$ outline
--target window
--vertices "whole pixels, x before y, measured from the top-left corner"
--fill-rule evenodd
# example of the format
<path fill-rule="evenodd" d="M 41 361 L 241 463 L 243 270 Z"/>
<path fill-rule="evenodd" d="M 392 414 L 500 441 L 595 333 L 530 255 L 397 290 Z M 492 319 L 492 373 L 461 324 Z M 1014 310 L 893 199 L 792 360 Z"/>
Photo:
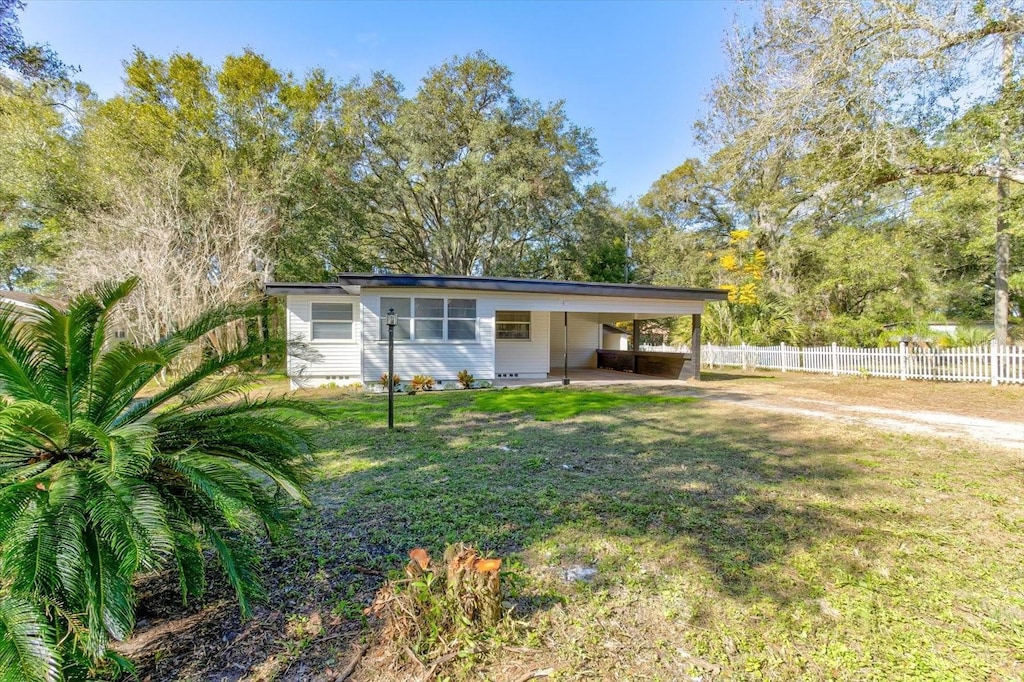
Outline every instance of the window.
<path fill-rule="evenodd" d="M 476 340 L 476 299 L 448 299 L 448 340 Z"/>
<path fill-rule="evenodd" d="M 499 340 L 530 340 L 531 313 L 528 311 L 496 311 L 496 338 Z"/>
<path fill-rule="evenodd" d="M 419 340 L 444 340 L 444 321 L 445 302 L 443 298 L 415 298 L 415 338 Z"/>
<path fill-rule="evenodd" d="M 320 302 L 312 302 L 311 307 L 311 340 L 351 340 L 353 333 L 353 307 L 351 303 Z"/>
<path fill-rule="evenodd" d="M 397 324 L 394 329 L 394 339 L 399 340 L 406 340 L 411 338 L 411 298 L 382 297 L 380 313 L 380 339 L 386 339 L 388 335 L 388 328 L 386 324 L 386 316 L 390 308 L 394 310 L 397 316 Z"/>
<path fill-rule="evenodd" d="M 380 339 L 386 340 L 388 332 L 386 321 L 386 315 L 389 308 L 394 308 L 398 318 L 395 333 L 395 340 L 443 341 L 441 340 L 468 341 L 476 340 L 476 299 L 450 299 L 431 297 L 382 297 L 380 307 Z"/>

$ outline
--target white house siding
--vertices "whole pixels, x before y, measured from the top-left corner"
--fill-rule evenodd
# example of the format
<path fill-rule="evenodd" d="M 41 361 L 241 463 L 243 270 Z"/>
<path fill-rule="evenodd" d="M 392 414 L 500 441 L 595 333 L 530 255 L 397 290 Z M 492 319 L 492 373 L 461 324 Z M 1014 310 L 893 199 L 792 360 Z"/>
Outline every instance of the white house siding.
<path fill-rule="evenodd" d="M 289 295 L 287 299 L 287 333 L 289 339 L 296 339 L 308 344 L 317 357 L 311 361 L 289 356 L 287 360 L 287 373 L 290 378 L 292 388 L 321 386 L 333 383 L 339 385 L 361 381 L 360 342 L 361 331 L 359 296 L 309 296 Z M 314 302 L 349 303 L 353 304 L 353 340 L 323 341 L 311 342 L 311 304 Z"/>
<path fill-rule="evenodd" d="M 497 378 L 507 377 L 524 379 L 546 378 L 550 367 L 549 328 L 550 330 L 550 313 L 531 311 L 530 340 L 495 340 L 495 359 Z M 522 310 L 525 308 L 515 308 L 503 307 L 496 303 L 495 310 Z M 505 306 L 513 303 L 506 300 Z M 520 305 L 528 305 L 524 300 Z"/>
<path fill-rule="evenodd" d="M 455 381 L 460 370 L 467 370 L 478 379 L 491 379 L 495 378 L 494 363 L 494 300 L 478 295 L 483 292 L 418 288 L 405 289 L 397 288 L 376 289 L 362 288 L 362 301 L 363 381 L 368 384 L 379 381 L 380 377 L 387 372 L 388 348 L 386 333 L 382 340 L 379 334 L 380 297 L 437 297 L 477 299 L 477 341 L 395 341 L 395 372 L 404 382 L 419 374 L 429 375 L 436 381 Z"/>
<path fill-rule="evenodd" d="M 568 313 L 568 369 L 591 369 L 597 367 L 597 357 L 596 350 L 601 346 L 601 325 L 598 313 Z M 561 371 L 565 359 L 563 355 L 566 335 L 564 313 L 551 313 L 550 350 L 550 363 L 552 372 Z"/>

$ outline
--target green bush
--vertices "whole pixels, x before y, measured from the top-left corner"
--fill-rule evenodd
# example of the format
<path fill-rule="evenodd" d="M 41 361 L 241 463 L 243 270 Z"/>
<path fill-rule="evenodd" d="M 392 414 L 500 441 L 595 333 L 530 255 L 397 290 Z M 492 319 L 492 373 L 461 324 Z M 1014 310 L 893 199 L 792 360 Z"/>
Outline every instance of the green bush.
<path fill-rule="evenodd" d="M 138 347 L 125 343 L 108 348 L 107 321 L 111 308 L 133 291 L 135 280 L 75 298 L 64 311 L 42 301 L 40 314 L 27 320 L 11 307 L 0 306 L 0 679 L 32 680 L 84 679 L 103 663 L 129 664 L 107 649 L 109 640 L 129 637 L 134 626 L 136 597 L 132 582 L 140 573 L 171 567 L 185 598 L 201 594 L 205 588 L 204 551 L 209 548 L 236 592 L 242 614 L 250 614 L 250 601 L 261 593 L 246 539 L 278 528 L 287 503 L 307 500 L 301 485 L 308 477 L 308 444 L 299 419 L 316 410 L 309 404 L 286 398 L 249 399 L 244 395 L 253 377 L 235 370 L 275 350 L 273 343 L 253 341 L 215 352 L 209 348 L 180 377 L 144 394 L 140 392 L 217 328 L 240 320 L 238 311 L 216 310 L 150 346 Z"/>

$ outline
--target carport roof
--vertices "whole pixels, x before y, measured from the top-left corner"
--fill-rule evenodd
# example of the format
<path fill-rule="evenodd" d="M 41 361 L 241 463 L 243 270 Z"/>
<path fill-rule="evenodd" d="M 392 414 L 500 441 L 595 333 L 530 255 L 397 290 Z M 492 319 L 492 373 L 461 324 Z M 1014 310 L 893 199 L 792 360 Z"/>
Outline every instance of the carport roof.
<path fill-rule="evenodd" d="M 728 291 L 720 289 L 669 287 L 635 284 L 561 281 L 555 280 L 451 275 L 423 275 L 344 273 L 337 276 L 336 282 L 320 283 L 292 283 L 276 282 L 265 285 L 267 293 L 273 295 L 330 294 L 356 294 L 361 287 L 376 288 L 424 288 L 547 294 L 605 296 L 637 298 L 711 301 L 726 300 Z"/>

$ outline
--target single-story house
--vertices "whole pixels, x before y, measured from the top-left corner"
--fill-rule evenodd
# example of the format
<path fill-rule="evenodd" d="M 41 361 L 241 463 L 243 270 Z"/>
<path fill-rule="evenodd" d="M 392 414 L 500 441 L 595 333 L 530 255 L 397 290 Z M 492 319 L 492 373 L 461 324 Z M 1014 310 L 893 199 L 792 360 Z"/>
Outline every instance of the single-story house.
<path fill-rule="evenodd" d="M 285 297 L 288 339 L 302 341 L 307 352 L 290 355 L 286 368 L 293 387 L 378 382 L 388 369 L 388 330 L 384 319 L 391 308 L 395 313 L 395 373 L 404 381 L 422 373 L 440 381 L 454 381 L 462 369 L 481 379 L 545 379 L 551 374 L 567 377 L 568 370 L 599 367 L 699 379 L 700 318 L 706 302 L 727 299 L 725 290 L 468 276 L 369 274 L 346 273 L 327 283 L 267 283 L 267 294 Z M 684 367 L 682 354 L 638 353 L 638 325 L 634 325 L 634 350 L 623 350 L 618 339 L 611 350 L 607 324 L 682 315 L 692 316 L 694 328 L 689 367 Z"/>

